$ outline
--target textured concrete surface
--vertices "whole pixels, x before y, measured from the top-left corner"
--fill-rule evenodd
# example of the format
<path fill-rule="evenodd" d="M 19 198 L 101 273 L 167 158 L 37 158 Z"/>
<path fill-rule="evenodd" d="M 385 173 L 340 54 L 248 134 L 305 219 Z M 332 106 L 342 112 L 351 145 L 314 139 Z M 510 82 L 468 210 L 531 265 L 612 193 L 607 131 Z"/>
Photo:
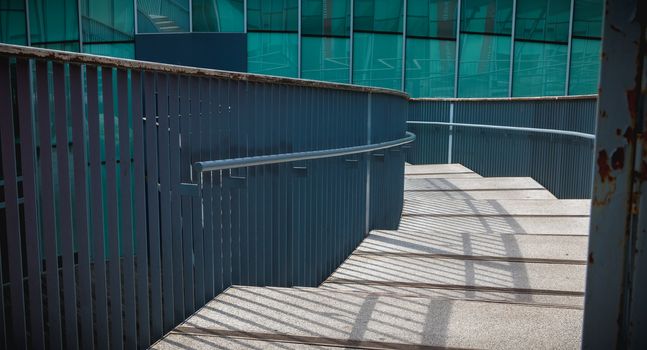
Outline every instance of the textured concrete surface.
<path fill-rule="evenodd" d="M 325 283 L 360 283 L 397 286 L 402 285 L 440 287 L 437 285 L 479 287 L 487 287 L 503 290 L 518 290 L 532 294 L 574 294 L 569 292 L 584 292 L 586 267 L 584 264 L 538 263 L 464 259 L 417 257 L 390 255 L 363 255 L 353 254 L 335 271 Z M 535 292 L 530 290 L 540 290 Z"/>
<path fill-rule="evenodd" d="M 539 234 L 566 235 L 588 235 L 589 229 L 589 217 L 486 217 L 464 216 L 439 216 L 435 217 L 415 216 L 406 216 L 402 218 L 398 231 L 406 233 L 415 232 L 441 231 L 445 232 L 496 233 Z"/>
<path fill-rule="evenodd" d="M 436 254 L 447 254 L 473 256 L 478 257 L 482 256 L 537 259 L 562 259 L 585 260 L 588 246 L 588 236 L 566 236 L 534 235 L 490 233 L 451 232 L 443 231 L 416 232 L 404 233 L 397 231 L 386 231 L 376 230 L 369 234 L 356 250 L 357 254 L 378 252 L 393 253 Z"/>
<path fill-rule="evenodd" d="M 403 215 L 498 215 L 503 216 L 507 215 L 532 216 L 589 216 L 591 204 L 589 200 L 509 200 L 505 199 L 499 200 L 466 200 L 439 198 L 432 197 L 420 198 L 415 199 L 405 198 L 404 205 Z"/>
<path fill-rule="evenodd" d="M 531 348 L 575 349 L 579 347 L 582 311 L 577 309 L 487 302 L 467 301 L 425 297 L 380 296 L 362 293 L 341 293 L 313 288 L 305 289 L 242 287 L 235 287 L 227 290 L 188 319 L 172 333 L 193 332 L 224 334 L 243 331 L 251 338 L 261 339 L 280 336 L 322 343 L 329 341 L 357 340 L 387 344 L 384 348 L 404 348 L 413 345 L 466 348 L 518 349 Z M 162 348 L 166 340 L 162 340 L 155 348 Z"/>
<path fill-rule="evenodd" d="M 405 178 L 405 191 L 455 191 L 478 190 L 517 190 L 521 189 L 528 190 L 546 190 L 541 185 L 531 178 L 517 177 L 501 177 L 497 178 L 465 179 L 433 178 L 417 178 L 415 179 Z"/>
<path fill-rule="evenodd" d="M 359 292 L 377 295 L 407 296 L 431 297 L 464 300 L 487 301 L 495 302 L 521 304 L 527 304 L 551 307 L 553 306 L 577 309 L 583 309 L 584 296 L 575 295 L 557 295 L 520 293 L 504 291 L 484 290 L 455 289 L 422 287 L 379 285 L 358 284 L 350 283 L 324 283 L 318 288 L 323 289 L 334 290 L 341 293 L 354 293 Z"/>
<path fill-rule="evenodd" d="M 329 349 L 348 348 L 371 349 L 580 349 L 589 220 L 590 201 L 558 200 L 531 178 L 483 178 L 459 164 L 406 166 L 404 215 L 397 231 L 378 230 L 371 232 L 350 257 L 318 288 L 232 287 L 214 299 L 152 347 L 156 349 Z"/>
<path fill-rule="evenodd" d="M 477 174 L 480 178 L 480 176 L 470 169 L 460 164 L 437 164 L 415 165 L 405 165 L 405 175 L 419 174 L 440 175 L 446 174 L 451 175 L 465 173 Z"/>
<path fill-rule="evenodd" d="M 530 190 L 511 190 L 477 190 L 447 191 L 407 191 L 405 198 L 410 199 L 422 198 L 451 199 L 465 199 L 480 200 L 503 199 L 557 199 L 552 193 L 547 190 L 536 189 Z"/>
<path fill-rule="evenodd" d="M 447 178 L 452 179 L 457 178 L 464 179 L 483 178 L 479 174 L 473 173 L 469 173 L 449 173 L 427 174 L 406 174 L 405 177 L 410 179 L 423 178 Z"/>

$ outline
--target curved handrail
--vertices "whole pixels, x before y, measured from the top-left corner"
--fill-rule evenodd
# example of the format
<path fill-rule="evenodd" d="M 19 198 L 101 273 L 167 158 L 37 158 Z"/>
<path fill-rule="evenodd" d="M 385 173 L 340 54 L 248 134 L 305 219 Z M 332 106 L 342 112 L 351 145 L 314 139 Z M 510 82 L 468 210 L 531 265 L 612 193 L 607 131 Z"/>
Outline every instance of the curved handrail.
<path fill-rule="evenodd" d="M 572 136 L 594 140 L 596 139 L 596 135 L 573 131 L 553 129 L 535 128 L 524 127 L 502 126 L 498 125 L 476 124 L 442 122 L 426 121 L 407 121 L 407 124 L 412 124 L 435 125 L 465 127 L 479 128 L 503 130 L 520 131 L 533 132 L 551 134 Z"/>
<path fill-rule="evenodd" d="M 197 172 L 206 172 L 245 167 L 289 162 L 334 157 L 362 153 L 399 146 L 415 141 L 416 135 L 407 131 L 405 137 L 398 139 L 379 143 L 348 147 L 323 150 L 299 152 L 269 155 L 235 158 L 231 159 L 215 160 L 196 162 L 192 165 Z"/>

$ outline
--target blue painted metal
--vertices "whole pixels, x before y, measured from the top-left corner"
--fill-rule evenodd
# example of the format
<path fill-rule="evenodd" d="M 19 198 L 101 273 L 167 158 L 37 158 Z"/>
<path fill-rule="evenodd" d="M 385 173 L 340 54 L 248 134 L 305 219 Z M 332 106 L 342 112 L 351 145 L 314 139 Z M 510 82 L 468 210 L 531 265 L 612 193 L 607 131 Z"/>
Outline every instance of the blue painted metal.
<path fill-rule="evenodd" d="M 397 228 L 402 208 L 404 154 L 400 148 L 415 137 L 406 134 L 407 96 L 394 91 L 196 69 L 0 45 L 0 85 L 3 110 L 15 111 L 1 115 L 3 183 L 7 213 L 25 212 L 6 221 L 8 236 L 1 261 L 10 287 L 0 291 L 2 346 L 68 348 L 144 348 L 230 285 L 317 286 L 351 253 L 371 228 Z M 23 253 L 31 259 L 23 266 Z M 31 111 L 31 98 L 37 107 Z"/>
<path fill-rule="evenodd" d="M 531 176 L 560 198 L 590 198 L 594 141 L 591 136 L 595 131 L 595 115 L 596 101 L 594 96 L 572 96 L 564 97 L 493 99 L 411 99 L 409 110 L 409 129 L 419 137 L 407 154 L 407 160 L 413 164 L 460 163 L 485 176 Z"/>
<path fill-rule="evenodd" d="M 321 150 L 306 151 L 302 152 L 273 154 L 269 155 L 204 161 L 195 162 L 193 166 L 196 172 L 206 172 L 230 169 L 234 169 L 254 166 L 274 164 L 307 160 L 315 160 L 319 159 L 344 156 L 376 151 L 399 146 L 415 141 L 415 135 L 410 132 L 405 132 L 406 136 L 398 139 L 371 144 Z"/>

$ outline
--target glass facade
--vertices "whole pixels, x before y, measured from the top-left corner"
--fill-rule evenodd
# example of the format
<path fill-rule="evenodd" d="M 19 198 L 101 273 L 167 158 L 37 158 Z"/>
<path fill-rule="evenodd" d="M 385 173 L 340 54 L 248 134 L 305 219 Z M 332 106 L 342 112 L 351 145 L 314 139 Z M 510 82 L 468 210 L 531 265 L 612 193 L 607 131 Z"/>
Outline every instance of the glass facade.
<path fill-rule="evenodd" d="M 192 28 L 194 32 L 244 32 L 244 0 L 192 0 L 192 6 L 193 19 Z"/>
<path fill-rule="evenodd" d="M 209 32 L 247 33 L 248 71 L 253 73 L 374 86 L 406 91 L 413 97 L 495 97 L 594 94 L 597 90 L 601 47 L 603 0 L 104 0 L 0 0 L 0 42 L 128 58 L 134 58 L 134 34 L 161 33 Z"/>
<path fill-rule="evenodd" d="M 134 36 L 135 28 L 134 5 L 132 1 L 126 0 L 96 1 L 90 0 L 81 0 L 81 6 L 82 20 L 81 24 L 83 36 L 83 43 L 82 47 L 84 52 L 126 58 L 134 58 Z"/>
<path fill-rule="evenodd" d="M 301 0 L 301 77 L 307 79 L 322 80 L 341 83 L 350 83 L 350 46 L 351 0 L 332 1 L 322 0 Z"/>

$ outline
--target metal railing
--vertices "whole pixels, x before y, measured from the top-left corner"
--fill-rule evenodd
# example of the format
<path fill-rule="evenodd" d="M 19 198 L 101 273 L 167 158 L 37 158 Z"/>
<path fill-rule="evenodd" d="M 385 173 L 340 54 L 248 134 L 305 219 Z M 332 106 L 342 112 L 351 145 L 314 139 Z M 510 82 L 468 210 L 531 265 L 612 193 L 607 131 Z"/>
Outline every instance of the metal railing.
<path fill-rule="evenodd" d="M 245 167 L 283 163 L 343 156 L 369 152 L 400 146 L 415 141 L 415 135 L 410 132 L 406 132 L 407 136 L 395 140 L 372 144 L 323 150 L 259 156 L 197 162 L 193 166 L 197 172 L 206 172 Z"/>
<path fill-rule="evenodd" d="M 407 153 L 407 161 L 414 164 L 437 163 L 460 163 L 485 176 L 528 176 L 534 178 L 559 198 L 590 198 L 595 136 L 596 96 L 566 96 L 560 97 L 450 99 L 411 99 L 407 124 L 409 129 L 417 135 L 416 143 Z"/>
<path fill-rule="evenodd" d="M 449 101 L 411 100 L 402 91 L 228 72 L 5 45 L 0 45 L 0 112 L 1 179 L 5 205 L 0 210 L 0 226 L 6 229 L 6 240 L 0 242 L 0 311 L 0 348 L 144 348 L 230 285 L 317 286 L 352 252 L 370 229 L 397 229 L 403 201 L 405 146 L 416 137 L 407 131 L 407 116 L 418 141 L 407 152 L 412 163 L 459 162 L 486 176 L 533 176 L 553 191 L 578 194 L 589 186 L 592 140 L 590 136 L 593 98 L 533 99 L 497 101 Z M 538 134 L 551 129 L 563 134 Z"/>
<path fill-rule="evenodd" d="M 504 130 L 513 131 L 521 131 L 535 133 L 540 133 L 556 135 L 561 135 L 572 136 L 586 139 L 595 140 L 596 135 L 585 133 L 565 130 L 551 129 L 538 128 L 518 127 L 497 125 L 475 124 L 440 122 L 418 121 L 407 121 L 407 124 L 434 125 L 438 125 L 454 127 L 462 127 L 482 129 Z"/>
<path fill-rule="evenodd" d="M 7 239 L 0 241 L 0 311 L 0 348 L 145 348 L 230 285 L 317 286 L 353 251 L 371 228 L 396 229 L 403 203 L 404 144 L 414 139 L 406 132 L 407 94 L 388 90 L 210 70 L 6 45 L 0 45 L 0 145 L 4 209 L 0 207 L 0 225 Z M 218 171 L 225 163 L 229 171 Z"/>

